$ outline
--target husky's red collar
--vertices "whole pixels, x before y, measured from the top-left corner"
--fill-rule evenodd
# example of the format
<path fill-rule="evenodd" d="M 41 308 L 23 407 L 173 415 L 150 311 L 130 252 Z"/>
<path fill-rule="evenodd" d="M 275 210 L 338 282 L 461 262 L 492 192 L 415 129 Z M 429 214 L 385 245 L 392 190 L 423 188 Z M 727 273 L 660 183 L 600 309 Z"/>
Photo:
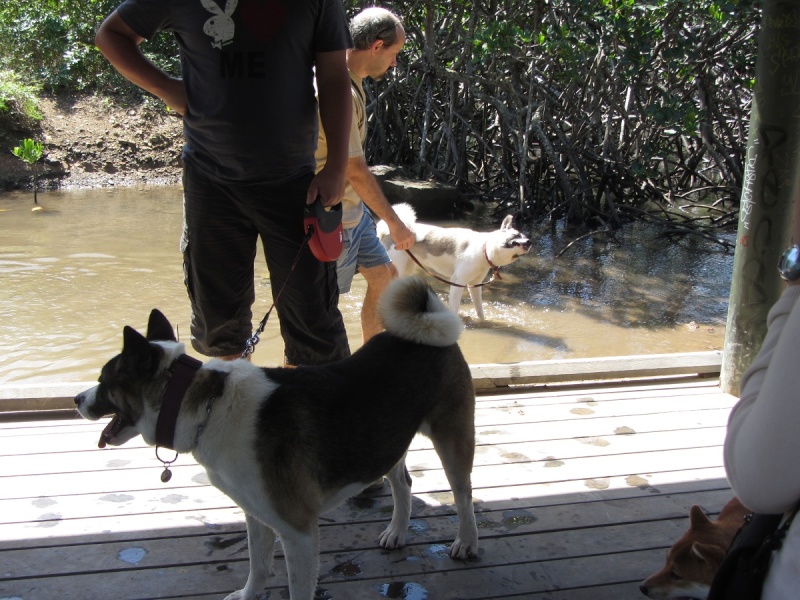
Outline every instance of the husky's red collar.
<path fill-rule="evenodd" d="M 495 277 L 500 280 L 502 280 L 502 278 L 499 271 L 500 267 L 494 264 L 489 258 L 487 250 L 487 245 L 488 244 L 484 243 L 483 250 L 484 257 L 490 266 L 493 271 L 493 278 Z"/>

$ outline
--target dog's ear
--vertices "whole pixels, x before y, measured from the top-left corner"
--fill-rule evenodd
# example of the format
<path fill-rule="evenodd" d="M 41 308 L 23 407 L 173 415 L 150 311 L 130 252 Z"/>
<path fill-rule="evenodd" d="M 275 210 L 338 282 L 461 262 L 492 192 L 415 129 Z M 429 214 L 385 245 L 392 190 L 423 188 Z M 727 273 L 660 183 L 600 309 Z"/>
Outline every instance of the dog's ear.
<path fill-rule="evenodd" d="M 166 317 L 157 309 L 153 309 L 150 314 L 148 324 L 146 339 L 152 341 L 177 341 L 172 326 Z"/>
<path fill-rule="evenodd" d="M 710 566 L 715 567 L 721 563 L 726 553 L 726 550 L 716 546 L 695 542 L 692 546 L 692 554 Z"/>
<path fill-rule="evenodd" d="M 710 523 L 711 521 L 701 507 L 697 505 L 692 505 L 690 509 L 690 529 L 696 530 Z"/>
<path fill-rule="evenodd" d="M 125 326 L 123 330 L 123 347 L 121 356 L 127 364 L 130 364 L 145 371 L 149 372 L 156 359 L 158 349 L 150 344 L 148 340 L 133 328 Z"/>
<path fill-rule="evenodd" d="M 501 224 L 501 230 L 505 230 L 512 229 L 513 227 L 513 215 L 509 214 L 504 219 Z"/>

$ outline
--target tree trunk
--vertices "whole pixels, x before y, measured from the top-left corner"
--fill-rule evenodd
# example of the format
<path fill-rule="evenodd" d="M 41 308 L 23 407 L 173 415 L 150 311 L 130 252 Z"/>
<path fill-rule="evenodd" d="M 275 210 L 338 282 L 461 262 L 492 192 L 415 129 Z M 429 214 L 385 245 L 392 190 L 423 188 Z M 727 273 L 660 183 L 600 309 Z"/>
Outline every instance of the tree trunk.
<path fill-rule="evenodd" d="M 738 395 L 741 378 L 760 348 L 766 332 L 766 318 L 769 310 L 780 294 L 783 286 L 776 269 L 778 258 L 789 242 L 794 194 L 800 190 L 800 171 L 796 162 L 800 149 L 800 117 L 791 98 L 797 98 L 796 74 L 800 72 L 800 38 L 796 24 L 800 21 L 800 0 L 764 0 L 761 29 L 759 33 L 756 69 L 756 85 L 751 112 L 744 181 L 740 203 L 740 213 L 721 375 L 721 386 L 724 392 Z"/>

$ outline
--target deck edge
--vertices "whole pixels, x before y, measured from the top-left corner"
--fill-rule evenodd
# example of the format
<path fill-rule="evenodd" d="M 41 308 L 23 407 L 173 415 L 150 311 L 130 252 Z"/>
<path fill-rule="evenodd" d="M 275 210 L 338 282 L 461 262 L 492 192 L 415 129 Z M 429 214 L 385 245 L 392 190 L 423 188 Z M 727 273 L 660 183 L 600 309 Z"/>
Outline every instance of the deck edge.
<path fill-rule="evenodd" d="M 722 351 L 680 353 L 573 359 L 532 361 L 503 364 L 481 364 L 469 365 L 476 391 L 495 390 L 521 386 L 589 381 L 603 381 L 683 375 L 711 376 L 719 374 L 722 360 Z M 73 409 L 75 394 L 95 385 L 94 381 L 69 383 L 37 384 L 15 383 L 0 384 L 0 413 Z"/>

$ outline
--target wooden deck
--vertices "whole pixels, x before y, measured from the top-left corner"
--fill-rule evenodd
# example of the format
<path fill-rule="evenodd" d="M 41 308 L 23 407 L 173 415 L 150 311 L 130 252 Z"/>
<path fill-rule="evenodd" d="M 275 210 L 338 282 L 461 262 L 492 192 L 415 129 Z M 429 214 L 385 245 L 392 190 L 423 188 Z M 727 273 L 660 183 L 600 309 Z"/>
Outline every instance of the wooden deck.
<path fill-rule="evenodd" d="M 391 598 L 408 600 L 507 599 L 627 600 L 641 598 L 638 582 L 662 565 L 667 549 L 688 525 L 688 507 L 696 503 L 716 514 L 731 495 L 723 472 L 721 450 L 727 416 L 736 399 L 719 391 L 716 377 L 674 376 L 644 380 L 552 385 L 480 393 L 477 404 L 477 453 L 472 482 L 482 547 L 478 559 L 462 563 L 448 558 L 446 551 L 457 529 L 448 487 L 436 455 L 424 438 L 416 438 L 407 462 L 413 477 L 414 511 L 408 547 L 391 552 L 380 549 L 376 539 L 390 518 L 390 495 L 354 499 L 321 518 L 320 598 L 351 600 Z M 72 418 L 10 413 L 0 424 L 0 600 L 221 598 L 244 585 L 248 569 L 245 530 L 241 512 L 222 494 L 208 484 L 203 470 L 186 455 L 178 458 L 170 484 L 162 484 L 154 451 L 136 440 L 121 448 L 98 450 L 97 443 L 103 424 Z M 276 571 L 265 596 L 271 600 L 287 599 L 285 568 L 278 541 Z"/>

